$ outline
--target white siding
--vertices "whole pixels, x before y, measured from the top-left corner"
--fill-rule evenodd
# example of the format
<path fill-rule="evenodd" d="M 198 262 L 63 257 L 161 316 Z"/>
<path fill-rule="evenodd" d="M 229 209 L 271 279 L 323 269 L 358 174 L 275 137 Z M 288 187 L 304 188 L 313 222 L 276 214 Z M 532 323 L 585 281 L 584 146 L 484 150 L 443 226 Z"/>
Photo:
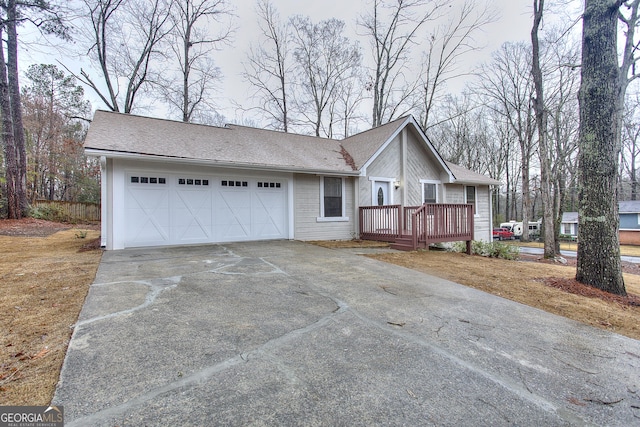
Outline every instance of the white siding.
<path fill-rule="evenodd" d="M 401 168 L 401 152 L 400 135 L 398 135 L 373 161 L 367 168 L 367 176 L 359 179 L 359 184 L 360 206 L 370 206 L 372 201 L 372 186 L 371 182 L 367 177 L 380 177 L 397 179 L 401 179 L 402 175 Z M 403 204 L 401 189 L 390 188 L 393 193 L 393 198 L 394 204 Z"/>
<path fill-rule="evenodd" d="M 419 141 L 412 132 L 407 132 L 407 172 L 404 181 L 407 186 L 407 206 L 414 206 L 422 204 L 422 189 L 420 180 L 441 180 L 441 167 L 431 155 L 429 155 L 424 144 Z M 438 185 L 438 201 L 443 202 L 443 189 L 442 185 Z"/>
<path fill-rule="evenodd" d="M 378 157 L 373 160 L 366 170 L 367 177 L 378 177 L 393 178 L 400 182 L 401 186 L 392 190 L 394 204 L 402 204 L 406 206 L 413 206 L 422 204 L 422 189 L 420 180 L 442 180 L 442 168 L 428 151 L 423 142 L 412 132 L 406 129 L 394 138 Z M 360 206 L 371 206 L 371 181 L 367 178 L 360 178 L 359 186 L 360 194 Z M 438 199 L 443 200 L 443 188 L 438 186 Z M 403 139 L 406 144 L 406 150 L 403 149 Z"/>
<path fill-rule="evenodd" d="M 464 186 L 455 184 L 449 184 L 445 186 L 445 196 L 443 199 L 443 203 L 457 204 L 461 204 L 465 202 L 464 197 Z"/>
<path fill-rule="evenodd" d="M 491 226 L 489 217 L 490 211 L 489 187 L 485 185 L 476 185 L 477 211 L 474 217 L 474 240 L 488 241 L 492 241 L 491 230 Z M 460 204 L 466 203 L 464 193 L 465 185 L 459 184 L 447 184 L 445 191 L 446 195 L 443 203 Z"/>
<path fill-rule="evenodd" d="M 299 240 L 347 240 L 355 237 L 356 212 L 354 212 L 354 178 L 345 178 L 345 192 L 344 197 L 345 211 L 348 221 L 317 221 L 320 214 L 320 176 L 296 174 L 294 178 L 294 239 Z"/>
<path fill-rule="evenodd" d="M 491 205 L 489 186 L 482 186 L 478 185 L 476 193 L 478 211 L 474 219 L 474 239 L 476 240 L 490 242 L 492 241 L 492 225 L 490 219 Z"/>

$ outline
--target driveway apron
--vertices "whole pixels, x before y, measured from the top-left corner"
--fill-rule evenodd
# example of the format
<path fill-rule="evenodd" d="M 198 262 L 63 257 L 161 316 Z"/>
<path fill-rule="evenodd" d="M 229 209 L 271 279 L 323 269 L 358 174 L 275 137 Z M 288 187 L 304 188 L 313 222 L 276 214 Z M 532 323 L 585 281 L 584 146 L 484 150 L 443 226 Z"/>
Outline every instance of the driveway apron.
<path fill-rule="evenodd" d="M 64 406 L 66 426 L 165 426 L 252 425 L 367 426 L 374 425 L 443 426 L 640 425 L 640 342 L 601 330 L 425 274 L 367 258 L 352 251 L 327 249 L 299 242 L 277 241 L 171 248 L 151 248 L 105 252 L 73 334 L 53 403 Z"/>

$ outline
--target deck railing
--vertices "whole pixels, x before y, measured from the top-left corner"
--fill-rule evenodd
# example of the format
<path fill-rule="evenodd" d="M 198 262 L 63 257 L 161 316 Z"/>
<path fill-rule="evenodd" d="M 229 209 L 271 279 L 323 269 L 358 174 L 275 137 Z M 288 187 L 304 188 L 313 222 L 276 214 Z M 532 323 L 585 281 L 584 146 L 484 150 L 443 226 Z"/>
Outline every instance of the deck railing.
<path fill-rule="evenodd" d="M 470 242 L 473 238 L 474 225 L 473 204 L 424 204 L 420 206 L 403 207 L 399 205 L 379 206 L 370 206 L 360 207 L 360 238 L 370 240 L 377 240 L 395 242 L 398 238 L 411 236 L 414 248 L 423 247 L 432 243 L 454 241 L 465 241 Z"/>
<path fill-rule="evenodd" d="M 385 206 L 368 206 L 360 207 L 359 214 L 360 234 L 360 238 L 366 240 L 376 240 L 392 242 L 402 235 L 403 226 L 402 205 L 387 205 Z"/>
<path fill-rule="evenodd" d="M 473 205 L 469 204 L 425 204 L 412 213 L 412 223 L 415 227 L 411 231 L 414 243 L 414 247 L 434 243 L 454 241 L 469 241 L 473 240 L 474 223 Z"/>

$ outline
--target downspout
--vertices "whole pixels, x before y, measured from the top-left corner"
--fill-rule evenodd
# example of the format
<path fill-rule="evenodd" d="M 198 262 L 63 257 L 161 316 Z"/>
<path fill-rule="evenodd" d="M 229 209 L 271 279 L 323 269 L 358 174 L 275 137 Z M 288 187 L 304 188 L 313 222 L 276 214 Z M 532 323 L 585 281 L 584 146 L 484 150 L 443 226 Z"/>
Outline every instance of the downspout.
<path fill-rule="evenodd" d="M 101 231 L 100 244 L 103 249 L 107 246 L 107 228 L 109 219 L 108 215 L 107 186 L 108 177 L 107 172 L 107 161 L 105 156 L 100 156 L 99 160 L 100 164 L 101 192 Z"/>
<path fill-rule="evenodd" d="M 489 196 L 489 223 L 488 238 L 487 242 L 492 242 L 493 240 L 492 234 L 493 224 L 493 200 L 494 186 L 490 185 L 488 186 Z"/>
<path fill-rule="evenodd" d="M 351 218 L 353 218 L 353 225 L 352 234 L 356 239 L 360 239 L 360 212 L 359 189 L 360 177 L 349 177 L 352 187 L 352 206 L 353 206 Z"/>

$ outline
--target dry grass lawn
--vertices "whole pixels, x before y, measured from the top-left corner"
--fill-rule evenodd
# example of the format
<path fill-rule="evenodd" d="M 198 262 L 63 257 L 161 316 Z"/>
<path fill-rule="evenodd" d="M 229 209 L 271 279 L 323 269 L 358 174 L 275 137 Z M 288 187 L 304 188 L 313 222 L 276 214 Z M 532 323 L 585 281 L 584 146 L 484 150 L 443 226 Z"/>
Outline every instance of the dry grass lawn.
<path fill-rule="evenodd" d="M 81 247 L 99 236 L 98 231 L 81 231 L 76 228 L 58 232 L 47 237 L 0 236 L 0 338 L 0 405 L 45 405 L 50 403 L 72 331 L 72 326 L 76 321 L 90 285 L 94 279 L 101 255 L 101 250 L 79 251 Z"/>

